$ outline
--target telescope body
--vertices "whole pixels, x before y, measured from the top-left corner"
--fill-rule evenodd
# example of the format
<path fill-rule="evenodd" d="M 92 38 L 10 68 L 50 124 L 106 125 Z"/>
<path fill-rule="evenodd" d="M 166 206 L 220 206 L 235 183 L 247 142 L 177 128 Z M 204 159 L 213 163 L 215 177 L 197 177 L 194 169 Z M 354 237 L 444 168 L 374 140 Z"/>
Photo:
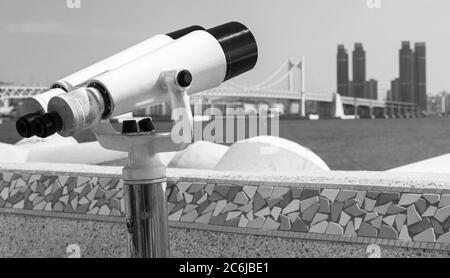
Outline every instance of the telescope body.
<path fill-rule="evenodd" d="M 48 104 L 51 98 L 71 91 L 78 87 L 83 86 L 86 81 L 100 74 L 107 72 L 136 59 L 157 49 L 195 30 L 204 30 L 199 26 L 191 26 L 166 34 L 159 34 L 137 44 L 85 68 L 61 79 L 52 84 L 49 90 L 38 95 L 25 99 L 19 108 L 18 111 L 21 118 L 18 122 L 18 130 L 21 135 L 25 137 L 29 137 L 33 135 L 31 129 L 32 121 L 39 115 L 46 112 Z"/>
<path fill-rule="evenodd" d="M 146 54 L 167 44 L 173 41 L 173 39 L 167 35 L 162 34 L 158 34 L 125 50 L 111 56 L 105 59 L 74 73 L 59 80 L 52 84 L 51 89 L 45 92 L 28 99 L 24 100 L 22 109 L 27 112 L 46 112 L 48 103 L 51 98 L 60 94 L 63 93 L 69 92 L 87 80 L 100 74 L 109 71 Z"/>
<path fill-rule="evenodd" d="M 167 88 L 166 75 L 176 73 L 173 81 L 174 85 L 185 89 L 188 95 L 193 94 L 219 86 L 222 82 L 239 75 L 253 68 L 257 60 L 257 47 L 255 39 L 247 27 L 237 22 L 231 22 L 206 30 L 196 30 L 153 51 L 114 69 L 107 71 L 85 81 L 83 86 L 68 93 L 52 97 L 49 101 L 47 113 L 39 117 L 38 136 L 45 137 L 57 132 L 63 136 L 71 136 L 78 132 L 91 127 L 99 122 L 141 108 L 160 104 L 168 101 L 170 97 Z M 188 75 L 190 83 L 186 86 L 180 83 Z"/>

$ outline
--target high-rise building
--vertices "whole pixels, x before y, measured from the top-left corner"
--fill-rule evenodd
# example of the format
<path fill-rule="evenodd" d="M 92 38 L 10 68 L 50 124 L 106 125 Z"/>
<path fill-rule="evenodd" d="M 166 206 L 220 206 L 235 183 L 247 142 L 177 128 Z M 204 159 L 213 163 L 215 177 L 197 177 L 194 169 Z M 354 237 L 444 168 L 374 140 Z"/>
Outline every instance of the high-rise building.
<path fill-rule="evenodd" d="M 400 99 L 402 102 L 415 103 L 415 84 L 414 79 L 415 75 L 414 66 L 414 54 L 410 47 L 410 41 L 403 41 L 401 49 L 399 51 L 399 71 L 400 93 Z"/>
<path fill-rule="evenodd" d="M 347 50 L 346 50 L 344 45 L 338 45 L 337 60 L 337 92 L 342 96 L 349 96 L 349 66 L 348 55 Z"/>
<path fill-rule="evenodd" d="M 424 42 L 415 43 L 414 56 L 414 82 L 415 102 L 420 111 L 427 111 L 427 97 L 426 74 L 426 46 Z"/>
<path fill-rule="evenodd" d="M 355 47 L 353 53 L 352 62 L 353 66 L 352 70 L 353 72 L 353 89 L 355 97 L 364 98 L 364 90 L 366 79 L 366 56 L 363 47 L 362 43 L 355 43 Z"/>
<path fill-rule="evenodd" d="M 377 80 L 373 79 L 369 79 L 365 84 L 365 98 L 370 99 L 374 99 L 374 100 L 378 99 L 378 84 Z"/>
<path fill-rule="evenodd" d="M 351 97 L 355 97 L 354 90 L 353 81 L 349 81 L 348 96 Z"/>
<path fill-rule="evenodd" d="M 390 97 L 392 97 L 388 100 L 393 101 L 401 101 L 400 90 L 400 83 L 398 78 L 395 79 L 391 81 Z"/>
<path fill-rule="evenodd" d="M 437 95 L 428 97 L 427 106 L 427 111 L 432 114 L 437 115 L 441 115 L 450 114 L 450 94 L 446 92 L 442 92 L 438 94 Z"/>

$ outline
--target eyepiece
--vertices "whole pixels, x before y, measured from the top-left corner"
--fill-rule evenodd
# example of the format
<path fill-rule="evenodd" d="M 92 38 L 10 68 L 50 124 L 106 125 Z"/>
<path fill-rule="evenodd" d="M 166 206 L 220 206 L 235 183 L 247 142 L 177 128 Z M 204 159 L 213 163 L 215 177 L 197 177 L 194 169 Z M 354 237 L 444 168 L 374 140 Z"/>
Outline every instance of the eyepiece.
<path fill-rule="evenodd" d="M 61 118 L 58 113 L 54 112 L 49 112 L 51 113 L 46 113 L 39 116 L 33 121 L 32 126 L 33 133 L 39 137 L 44 138 L 45 138 L 52 135 L 57 132 L 62 130 L 63 126 L 63 123 Z"/>
<path fill-rule="evenodd" d="M 226 58 L 227 66 L 227 72 L 224 81 L 228 80 L 254 68 L 257 62 L 258 54 L 257 44 L 253 35 L 247 27 L 238 22 L 231 22 L 205 30 L 217 39 L 223 50 Z"/>
<path fill-rule="evenodd" d="M 30 113 L 19 118 L 16 123 L 16 129 L 20 136 L 27 138 L 29 138 L 35 135 L 32 128 L 32 125 L 35 120 L 42 113 Z"/>

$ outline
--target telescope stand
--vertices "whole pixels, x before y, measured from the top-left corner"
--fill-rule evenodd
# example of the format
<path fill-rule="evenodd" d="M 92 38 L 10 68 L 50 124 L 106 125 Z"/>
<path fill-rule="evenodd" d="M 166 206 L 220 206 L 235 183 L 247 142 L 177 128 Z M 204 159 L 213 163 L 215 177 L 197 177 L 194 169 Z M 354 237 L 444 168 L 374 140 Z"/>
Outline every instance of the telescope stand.
<path fill-rule="evenodd" d="M 166 197 L 166 168 L 160 160 L 159 153 L 164 152 L 178 151 L 183 149 L 191 142 L 174 142 L 170 133 L 157 133 L 148 128 L 139 130 L 135 119 L 128 119 L 122 123 L 122 132 L 118 132 L 114 125 L 117 120 L 103 121 L 96 125 L 92 129 L 99 143 L 106 149 L 128 152 L 128 163 L 123 169 L 125 207 L 128 235 L 128 249 L 130 258 L 162 258 L 169 257 L 168 217 Z M 188 86 L 181 86 L 178 81 L 181 73 L 190 74 L 187 70 L 163 72 L 161 79 L 169 95 L 173 111 L 172 118 L 175 122 L 180 122 L 187 127 L 191 140 L 193 123 L 192 114 L 186 90 Z M 181 120 L 177 118 L 176 112 L 182 112 Z M 153 126 L 151 120 L 147 118 L 147 123 Z"/>
<path fill-rule="evenodd" d="M 168 223 L 167 216 L 166 200 L 165 196 L 166 182 L 165 168 L 159 159 L 158 154 L 148 155 L 142 155 L 136 152 L 132 151 L 129 155 L 128 165 L 123 170 L 127 227 L 129 235 L 128 240 L 129 256 L 135 258 L 162 258 L 169 257 Z M 139 168 L 144 161 L 147 167 Z M 139 177 L 143 177 L 147 176 L 146 180 Z"/>

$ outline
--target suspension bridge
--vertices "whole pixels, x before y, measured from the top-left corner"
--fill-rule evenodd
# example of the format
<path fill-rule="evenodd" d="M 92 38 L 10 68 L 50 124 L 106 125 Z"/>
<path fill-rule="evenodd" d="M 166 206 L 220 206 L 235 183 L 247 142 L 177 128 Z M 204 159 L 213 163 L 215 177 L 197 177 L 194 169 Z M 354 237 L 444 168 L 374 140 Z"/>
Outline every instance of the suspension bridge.
<path fill-rule="evenodd" d="M 264 80 L 251 86 L 245 86 L 228 81 L 216 88 L 208 90 L 192 96 L 192 102 L 206 99 L 210 104 L 221 99 L 224 103 L 232 99 L 239 102 L 263 102 L 272 104 L 277 103 L 283 105 L 285 109 L 284 113 L 304 117 L 310 114 L 317 114 L 321 117 L 332 117 L 343 118 L 347 116 L 379 118 L 412 117 L 419 114 L 414 104 L 390 101 L 385 99 L 371 99 L 343 96 L 330 92 L 314 92 L 307 89 L 306 78 L 306 62 L 304 56 L 296 61 L 291 58 L 287 59 L 280 67 Z M 0 113 L 7 111 L 15 104 L 22 99 L 42 93 L 49 88 L 44 87 L 0 86 Z M 147 109 L 149 113 L 153 115 L 170 113 L 169 109 L 163 105 L 163 107 L 152 107 Z M 320 84 L 316 82 L 314 76 L 310 73 L 307 80 L 314 82 L 314 87 L 320 88 Z"/>

